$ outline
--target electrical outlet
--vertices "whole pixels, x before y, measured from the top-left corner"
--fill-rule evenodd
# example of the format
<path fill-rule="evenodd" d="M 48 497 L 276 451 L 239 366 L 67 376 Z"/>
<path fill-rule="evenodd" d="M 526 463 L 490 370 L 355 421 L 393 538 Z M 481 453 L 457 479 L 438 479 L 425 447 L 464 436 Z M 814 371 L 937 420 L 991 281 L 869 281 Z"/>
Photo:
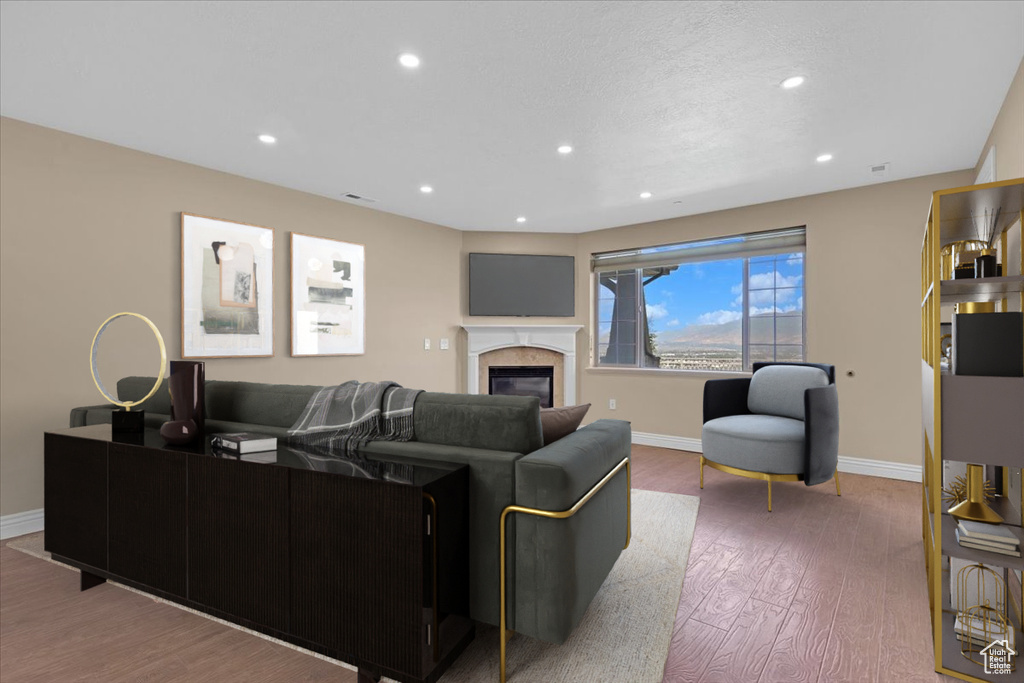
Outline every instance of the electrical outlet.
<path fill-rule="evenodd" d="M 449 348 L 449 339 L 447 338 L 441 338 L 440 341 L 439 346 L 440 350 L 448 350 Z"/>
<path fill-rule="evenodd" d="M 424 350 L 430 350 L 431 346 L 431 343 L 430 338 L 424 338 Z"/>
<path fill-rule="evenodd" d="M 610 410 L 616 410 L 617 406 L 616 399 L 612 398 L 613 399 L 609 399 L 608 406 Z"/>

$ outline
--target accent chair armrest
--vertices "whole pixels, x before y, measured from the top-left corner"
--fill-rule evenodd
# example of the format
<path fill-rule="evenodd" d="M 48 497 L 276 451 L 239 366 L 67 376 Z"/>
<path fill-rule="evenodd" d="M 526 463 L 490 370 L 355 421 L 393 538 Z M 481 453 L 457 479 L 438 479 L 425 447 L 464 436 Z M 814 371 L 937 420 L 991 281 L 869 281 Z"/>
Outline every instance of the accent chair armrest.
<path fill-rule="evenodd" d="M 832 478 L 837 467 L 838 453 L 839 425 L 838 395 L 836 385 L 831 383 L 827 386 L 805 390 L 805 484 L 809 486 L 825 482 Z"/>
<path fill-rule="evenodd" d="M 703 404 L 703 424 L 711 420 L 732 415 L 749 414 L 747 406 L 747 397 L 751 380 L 750 377 L 713 380 L 707 380 L 704 385 Z"/>

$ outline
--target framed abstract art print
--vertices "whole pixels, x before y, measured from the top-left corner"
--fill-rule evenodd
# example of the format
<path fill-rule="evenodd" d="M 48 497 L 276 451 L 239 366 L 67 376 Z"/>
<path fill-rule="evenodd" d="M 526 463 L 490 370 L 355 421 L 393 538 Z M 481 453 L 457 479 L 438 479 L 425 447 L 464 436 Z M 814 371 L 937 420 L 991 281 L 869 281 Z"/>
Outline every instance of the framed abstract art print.
<path fill-rule="evenodd" d="M 273 355 L 273 265 L 274 230 L 269 228 L 182 213 L 182 358 L 268 357 Z"/>
<path fill-rule="evenodd" d="M 292 232 L 291 240 L 291 356 L 357 355 L 365 352 L 365 251 L 362 245 L 300 234 Z"/>

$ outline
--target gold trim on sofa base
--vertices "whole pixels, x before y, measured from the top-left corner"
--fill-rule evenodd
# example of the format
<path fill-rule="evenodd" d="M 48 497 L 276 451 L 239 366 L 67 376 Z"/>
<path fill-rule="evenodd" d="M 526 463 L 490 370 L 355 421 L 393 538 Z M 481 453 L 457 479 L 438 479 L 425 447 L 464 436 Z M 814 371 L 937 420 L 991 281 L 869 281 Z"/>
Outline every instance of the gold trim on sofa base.
<path fill-rule="evenodd" d="M 700 455 L 700 488 L 703 489 L 704 483 L 703 469 L 705 465 L 726 473 L 749 478 L 762 480 L 768 482 L 768 511 L 772 512 L 772 481 L 804 481 L 804 474 L 776 474 L 759 472 L 741 469 L 713 462 Z M 838 468 L 833 474 L 836 486 L 837 496 L 841 496 L 840 485 L 838 475 Z"/>
<path fill-rule="evenodd" d="M 500 663 L 499 667 L 500 683 L 506 683 L 506 646 L 510 633 L 506 629 L 506 517 L 511 513 L 521 513 L 555 519 L 564 519 L 574 515 L 625 466 L 627 481 L 627 536 L 624 548 L 628 548 L 631 537 L 631 483 L 630 460 L 627 456 L 576 502 L 571 508 L 561 511 L 551 511 L 514 505 L 507 506 L 503 511 L 500 518 L 499 553 L 500 581 L 500 622 L 499 626 L 500 650 Z"/>

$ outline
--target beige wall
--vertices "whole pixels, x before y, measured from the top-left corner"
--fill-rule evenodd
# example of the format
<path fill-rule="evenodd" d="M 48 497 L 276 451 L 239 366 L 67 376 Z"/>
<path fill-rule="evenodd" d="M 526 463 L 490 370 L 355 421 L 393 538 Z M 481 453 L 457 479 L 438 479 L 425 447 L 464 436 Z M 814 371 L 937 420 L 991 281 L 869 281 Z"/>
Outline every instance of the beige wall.
<path fill-rule="evenodd" d="M 476 251 L 569 254 L 575 251 L 577 271 L 576 316 L 572 319 L 529 319 L 529 324 L 585 324 L 576 341 L 579 364 L 579 402 L 593 403 L 587 422 L 604 417 L 631 420 L 633 431 L 700 439 L 703 383 L 712 375 L 654 371 L 602 370 L 590 368 L 592 285 L 588 263 L 591 253 L 800 225 L 807 225 L 806 301 L 808 325 L 808 360 L 836 364 L 841 400 L 841 455 L 916 465 L 920 462 L 920 409 L 919 364 L 920 344 L 919 257 L 924 222 L 932 191 L 970 183 L 973 179 L 968 170 L 701 215 L 581 234 L 577 236 L 465 232 L 462 252 Z M 523 319 L 465 318 L 475 324 L 513 324 Z M 617 410 L 608 410 L 609 398 L 616 398 Z"/>
<path fill-rule="evenodd" d="M 407 386 L 443 391 L 457 391 L 457 350 L 438 351 L 439 337 L 455 338 L 458 332 L 461 234 L 457 231 L 218 172 L 3 118 L 0 122 L 0 313 L 0 516 L 43 506 L 42 433 L 47 429 L 66 427 L 71 406 L 104 403 L 89 377 L 88 350 L 97 326 L 111 314 L 127 310 L 150 316 L 165 336 L 169 358 L 180 358 L 180 211 L 276 228 L 274 358 L 207 360 L 207 377 L 293 383 L 331 384 L 350 379 L 369 380 L 392 379 Z M 367 332 L 365 356 L 297 359 L 289 357 L 288 233 L 292 231 L 365 244 L 367 264 Z M 102 375 L 110 386 L 122 374 L 155 374 L 155 345 L 139 325 L 110 330 L 104 344 Z M 423 351 L 423 338 L 430 336 L 433 350 Z M 144 346 L 138 353 L 130 352 L 136 339 Z"/>
<path fill-rule="evenodd" d="M 714 213 L 580 235 L 580 256 L 594 252 L 802 225 L 807 225 L 806 299 L 808 360 L 836 365 L 841 415 L 840 455 L 917 465 L 920 461 L 920 299 L 919 258 L 923 228 L 932 191 L 970 182 L 969 172 L 957 172 L 806 197 Z M 702 392 L 706 376 L 663 375 L 640 371 L 583 370 L 580 390 L 585 400 L 594 403 L 588 418 L 614 417 L 631 420 L 634 431 L 700 439 L 701 433 Z M 607 399 L 615 397 L 618 409 L 610 412 Z"/>
<path fill-rule="evenodd" d="M 7 119 L 0 120 L 0 516 L 42 507 L 42 431 L 64 426 L 71 406 L 102 402 L 89 377 L 87 354 L 94 330 L 104 318 L 123 309 L 145 313 L 163 330 L 171 359 L 180 356 L 180 211 L 185 211 L 276 228 L 274 358 L 209 360 L 208 378 L 323 384 L 388 378 L 410 386 L 442 391 L 465 390 L 465 336 L 458 324 L 513 324 L 523 319 L 468 317 L 465 255 L 471 252 L 574 254 L 577 258 L 576 317 L 529 320 L 531 324 L 587 325 L 577 338 L 580 402 L 594 403 L 588 422 L 605 416 L 631 420 L 634 431 L 699 438 L 703 376 L 589 369 L 591 288 L 588 257 L 593 252 L 805 224 L 808 228 L 807 305 L 809 359 L 837 364 L 842 410 L 842 455 L 912 464 L 919 463 L 919 253 L 922 226 L 931 191 L 974 182 L 971 170 L 579 235 L 460 232 L 149 155 Z M 362 243 L 367 246 L 367 353 L 361 357 L 290 359 L 287 234 L 292 231 Z M 1019 70 L 986 146 L 996 144 L 998 179 L 1024 176 L 1024 78 Z M 125 374 L 153 374 L 153 345 L 142 330 L 125 326 L 111 332 L 101 358 L 108 383 Z M 456 340 L 449 351 L 437 350 L 440 336 Z M 431 337 L 433 351 L 423 352 L 423 337 Z M 618 411 L 607 410 L 608 398 L 617 399 Z"/>
<path fill-rule="evenodd" d="M 975 174 L 980 170 L 990 148 L 994 145 L 996 149 L 996 180 L 1006 180 L 1024 177 L 1024 60 L 1022 60 L 1013 80 L 987 140 L 979 156 Z"/>
<path fill-rule="evenodd" d="M 975 176 L 979 172 L 990 149 L 995 146 L 995 180 L 1000 181 L 1024 177 L 1024 60 L 1022 60 L 981 154 L 975 169 Z M 1009 258 L 1000 255 L 1000 261 L 1007 267 L 1006 273 L 1012 275 L 1020 274 L 1021 235 L 1020 221 L 1008 231 L 1007 249 Z M 1010 301 L 1010 310 L 1020 310 L 1019 301 Z"/>

